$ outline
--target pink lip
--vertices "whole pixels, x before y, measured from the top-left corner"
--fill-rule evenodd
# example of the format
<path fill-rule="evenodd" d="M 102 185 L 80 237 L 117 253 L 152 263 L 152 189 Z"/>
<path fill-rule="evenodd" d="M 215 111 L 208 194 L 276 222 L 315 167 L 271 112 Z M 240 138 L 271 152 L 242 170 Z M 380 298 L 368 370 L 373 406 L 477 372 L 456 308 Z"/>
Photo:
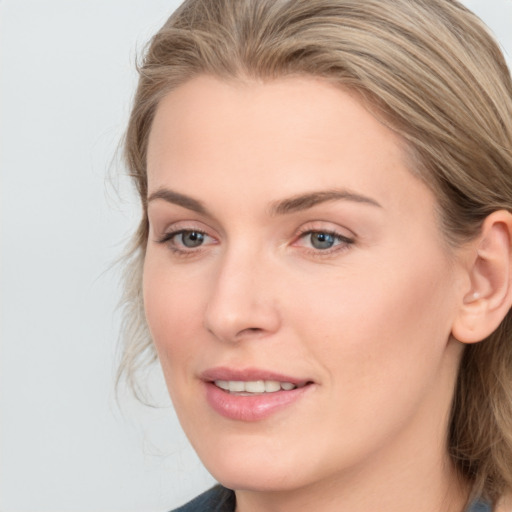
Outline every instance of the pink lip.
<path fill-rule="evenodd" d="M 220 367 L 205 371 L 200 375 L 205 384 L 207 402 L 217 413 L 229 419 L 248 422 L 252 422 L 262 420 L 296 402 L 312 388 L 311 382 L 306 379 L 299 379 L 268 371 L 250 368 L 251 369 L 239 370 Z M 214 384 L 214 380 L 241 381 L 272 380 L 283 382 L 289 382 L 296 385 L 302 386 L 289 391 L 280 391 L 251 396 L 232 394 L 219 388 Z"/>
<path fill-rule="evenodd" d="M 256 368 L 236 369 L 225 367 L 216 367 L 204 371 L 200 376 L 201 380 L 208 381 L 222 380 L 233 381 L 245 381 L 268 380 L 272 380 L 282 382 L 289 382 L 295 385 L 303 385 L 310 381 L 309 379 L 300 379 L 290 376 Z"/>

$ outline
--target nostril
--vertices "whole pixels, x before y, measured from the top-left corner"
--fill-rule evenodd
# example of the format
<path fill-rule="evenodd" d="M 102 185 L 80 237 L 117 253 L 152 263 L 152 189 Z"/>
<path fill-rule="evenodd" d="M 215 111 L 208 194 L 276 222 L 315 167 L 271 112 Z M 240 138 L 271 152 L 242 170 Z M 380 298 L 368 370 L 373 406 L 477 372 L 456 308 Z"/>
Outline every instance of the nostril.
<path fill-rule="evenodd" d="M 239 332 L 237 336 L 242 336 L 248 334 L 258 334 L 264 331 L 262 330 L 264 329 L 253 327 L 249 328 L 246 328 Z"/>

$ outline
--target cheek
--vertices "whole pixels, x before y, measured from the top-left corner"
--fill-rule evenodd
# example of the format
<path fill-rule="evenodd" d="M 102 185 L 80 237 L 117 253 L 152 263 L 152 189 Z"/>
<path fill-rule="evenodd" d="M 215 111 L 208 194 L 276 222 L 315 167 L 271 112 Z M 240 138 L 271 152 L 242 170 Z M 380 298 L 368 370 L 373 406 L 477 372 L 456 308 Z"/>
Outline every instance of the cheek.
<path fill-rule="evenodd" d="M 169 271 L 168 265 L 158 263 L 148 254 L 145 262 L 143 278 L 143 285 L 144 305 L 147 323 L 168 383 L 170 378 L 175 378 L 185 371 L 186 361 L 195 351 L 195 346 L 199 344 L 199 337 L 198 333 L 201 328 L 202 320 L 201 309 L 202 299 L 199 286 L 190 280 Z"/>
<path fill-rule="evenodd" d="M 408 257 L 414 264 L 393 261 L 387 264 L 383 258 L 379 265 L 363 265 L 364 272 L 340 273 L 339 277 L 331 279 L 328 286 L 321 289 L 309 287 L 309 295 L 300 290 L 294 295 L 303 297 L 301 301 L 295 301 L 294 323 L 296 335 L 304 340 L 308 340 L 309 357 L 322 361 L 332 382 L 342 382 L 344 387 L 359 393 L 362 387 L 371 390 L 374 396 L 379 396 L 375 391 L 376 383 L 383 389 L 418 381 L 436 373 L 451 331 L 453 307 L 450 283 L 450 268 L 442 258 L 431 259 L 415 254 Z"/>

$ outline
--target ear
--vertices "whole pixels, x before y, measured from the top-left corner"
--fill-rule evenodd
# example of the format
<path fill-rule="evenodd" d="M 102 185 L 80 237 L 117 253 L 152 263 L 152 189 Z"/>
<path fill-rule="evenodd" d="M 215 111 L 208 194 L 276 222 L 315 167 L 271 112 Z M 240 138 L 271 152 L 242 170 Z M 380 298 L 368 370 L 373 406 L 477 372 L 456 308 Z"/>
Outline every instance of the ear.
<path fill-rule="evenodd" d="M 465 292 L 456 318 L 452 326 L 452 335 L 458 340 L 465 343 L 474 343 L 484 339 L 497 329 L 512 305 L 512 252 L 511 248 L 512 234 L 512 214 L 504 210 L 495 211 L 485 219 L 481 232 L 475 240 L 470 243 L 470 253 L 468 271 L 470 289 Z"/>

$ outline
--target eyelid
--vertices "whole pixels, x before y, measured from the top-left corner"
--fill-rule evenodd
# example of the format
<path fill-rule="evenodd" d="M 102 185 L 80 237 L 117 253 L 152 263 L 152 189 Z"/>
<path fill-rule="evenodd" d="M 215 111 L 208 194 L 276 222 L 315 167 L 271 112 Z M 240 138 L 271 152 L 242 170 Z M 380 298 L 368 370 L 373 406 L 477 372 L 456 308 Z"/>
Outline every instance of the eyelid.
<path fill-rule="evenodd" d="M 206 232 L 199 229 L 191 228 L 193 229 L 189 229 L 179 228 L 181 229 L 170 230 L 165 233 L 160 237 L 158 237 L 156 241 L 159 243 L 165 243 L 169 241 L 178 235 L 185 233 L 197 233 L 209 238 L 213 238 Z"/>
<path fill-rule="evenodd" d="M 301 233 L 297 238 L 297 240 L 303 239 L 306 235 L 317 234 L 324 234 L 329 235 L 339 240 L 343 243 L 351 244 L 355 242 L 355 238 L 348 237 L 338 232 L 331 230 L 323 230 L 315 229 L 313 230 L 307 230 Z"/>
<path fill-rule="evenodd" d="M 162 226 L 160 230 L 158 225 L 156 226 L 154 239 L 155 243 L 163 245 L 176 257 L 190 257 L 197 256 L 205 251 L 209 247 L 218 243 L 218 238 L 215 233 L 215 231 L 202 223 L 195 220 L 180 220 L 178 221 L 169 223 Z M 189 247 L 178 241 L 179 235 L 185 233 L 193 233 L 191 232 L 200 234 L 204 236 L 204 242 L 195 247 Z"/>
<path fill-rule="evenodd" d="M 358 238 L 356 233 L 352 230 L 344 226 L 339 225 L 329 221 L 323 221 L 317 220 L 315 221 L 307 222 L 301 225 L 296 234 L 296 238 L 302 236 L 307 233 L 315 232 L 326 233 L 332 234 L 348 240 L 355 240 Z"/>
<path fill-rule="evenodd" d="M 203 231 L 198 229 L 189 229 L 182 228 L 169 231 L 160 238 L 155 241 L 164 246 L 175 260 L 191 258 L 193 259 L 205 254 L 212 246 L 218 243 L 214 237 Z M 179 236 L 185 233 L 201 233 L 204 237 L 204 241 L 199 245 L 191 247 L 187 247 L 183 242 L 178 241 Z"/>
<path fill-rule="evenodd" d="M 334 226 L 330 223 L 315 221 L 301 226 L 294 238 L 292 245 L 300 248 L 312 256 L 321 258 L 324 257 L 335 256 L 347 250 L 355 243 L 357 238 L 354 232 L 345 228 L 338 226 Z M 316 233 L 326 234 L 335 237 L 339 242 L 329 248 L 321 249 L 306 246 L 301 244 L 300 241 L 305 239 L 307 235 L 311 235 Z"/>
<path fill-rule="evenodd" d="M 170 234 L 182 231 L 196 231 L 217 239 L 215 230 L 203 222 L 198 221 L 194 219 L 189 220 L 179 220 L 172 222 L 155 222 L 154 224 L 150 223 L 152 225 L 155 238 L 156 241 L 160 240 Z"/>

